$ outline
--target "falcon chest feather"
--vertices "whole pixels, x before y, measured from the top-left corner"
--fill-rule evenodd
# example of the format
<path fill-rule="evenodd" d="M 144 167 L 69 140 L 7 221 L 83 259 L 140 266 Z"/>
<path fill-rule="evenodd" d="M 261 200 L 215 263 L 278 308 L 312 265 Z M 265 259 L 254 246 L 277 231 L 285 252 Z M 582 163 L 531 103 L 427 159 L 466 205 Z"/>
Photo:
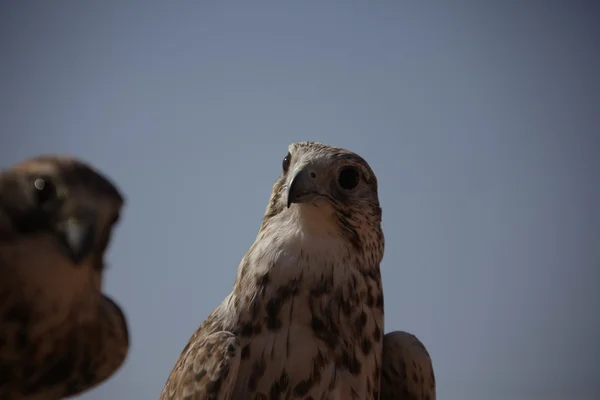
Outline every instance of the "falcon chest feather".
<path fill-rule="evenodd" d="M 301 210 L 297 208 L 277 215 L 262 229 L 255 243 L 242 262 L 234 303 L 241 307 L 236 314 L 242 316 L 238 322 L 242 358 L 234 391 L 234 399 L 247 398 L 247 393 L 264 394 L 274 398 L 378 399 L 381 359 L 383 320 L 383 304 L 378 257 L 367 256 L 340 234 L 340 227 L 330 215 L 322 215 L 326 210 L 311 207 Z"/>

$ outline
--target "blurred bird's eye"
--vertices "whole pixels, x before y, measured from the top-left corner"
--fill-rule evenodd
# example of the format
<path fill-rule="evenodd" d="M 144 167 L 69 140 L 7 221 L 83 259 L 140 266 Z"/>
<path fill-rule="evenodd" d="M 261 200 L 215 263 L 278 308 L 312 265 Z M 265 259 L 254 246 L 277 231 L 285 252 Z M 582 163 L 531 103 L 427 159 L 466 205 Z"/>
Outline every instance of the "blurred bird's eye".
<path fill-rule="evenodd" d="M 282 164 L 283 172 L 286 173 L 287 173 L 288 170 L 290 165 L 291 160 L 291 156 L 289 152 L 288 153 L 283 160 Z"/>
<path fill-rule="evenodd" d="M 40 177 L 34 180 L 35 194 L 38 204 L 43 205 L 50 201 L 54 200 L 57 196 L 56 188 L 53 182 L 48 178 L 44 177 Z"/>
<path fill-rule="evenodd" d="M 341 171 L 338 177 L 338 182 L 341 188 L 345 190 L 351 190 L 357 187 L 359 183 L 360 177 L 359 172 L 356 168 L 352 167 L 344 167 Z"/>

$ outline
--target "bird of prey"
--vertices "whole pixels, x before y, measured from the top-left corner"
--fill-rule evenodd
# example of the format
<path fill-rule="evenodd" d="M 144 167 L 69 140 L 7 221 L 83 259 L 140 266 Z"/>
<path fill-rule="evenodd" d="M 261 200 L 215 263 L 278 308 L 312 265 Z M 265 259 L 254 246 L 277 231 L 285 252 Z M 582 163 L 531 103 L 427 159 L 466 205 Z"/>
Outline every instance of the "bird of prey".
<path fill-rule="evenodd" d="M 23 161 L 0 173 L 0 399 L 51 400 L 73 396 L 89 389 L 108 379 L 123 363 L 128 352 L 129 340 L 126 320 L 119 306 L 101 292 L 104 269 L 104 254 L 124 201 L 118 190 L 101 174 L 83 162 L 66 156 L 40 156 Z"/>
<path fill-rule="evenodd" d="M 381 386 L 381 400 L 436 400 L 436 390 L 435 377 L 430 356 L 424 345 L 417 337 L 410 333 L 402 331 L 396 331 L 385 334 L 383 341 L 382 375 Z"/>
<path fill-rule="evenodd" d="M 313 142 L 290 144 L 283 162 L 281 175 L 275 184 L 256 240 L 241 261 L 232 291 L 194 333 L 180 355 L 160 395 L 161 400 L 206 399 L 232 400 L 251 399 L 303 399 L 376 400 L 380 398 L 384 317 L 380 264 L 385 249 L 376 175 L 363 158 L 347 150 Z"/>

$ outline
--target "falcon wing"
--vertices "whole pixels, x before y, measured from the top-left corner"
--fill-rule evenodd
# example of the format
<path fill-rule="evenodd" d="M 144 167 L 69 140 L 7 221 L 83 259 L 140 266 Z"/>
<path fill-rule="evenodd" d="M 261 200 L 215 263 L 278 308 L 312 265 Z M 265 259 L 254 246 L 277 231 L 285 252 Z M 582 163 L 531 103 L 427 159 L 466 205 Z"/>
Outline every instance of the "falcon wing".
<path fill-rule="evenodd" d="M 222 331 L 207 335 L 202 335 L 201 329 L 190 340 L 173 369 L 160 396 L 160 400 L 229 400 L 236 379 L 241 356 L 239 341 L 233 333 Z"/>
<path fill-rule="evenodd" d="M 436 400 L 436 393 L 435 377 L 430 356 L 422 342 L 412 334 L 401 331 L 395 331 L 384 335 L 383 344 L 382 376 L 381 387 L 381 400 Z"/>

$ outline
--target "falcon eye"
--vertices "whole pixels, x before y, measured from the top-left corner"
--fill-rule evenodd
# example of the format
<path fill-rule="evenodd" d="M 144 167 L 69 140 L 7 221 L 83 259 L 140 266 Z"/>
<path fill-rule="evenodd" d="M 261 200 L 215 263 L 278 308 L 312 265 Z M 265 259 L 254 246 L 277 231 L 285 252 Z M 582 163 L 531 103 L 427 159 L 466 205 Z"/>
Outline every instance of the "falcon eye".
<path fill-rule="evenodd" d="M 345 190 L 350 190 L 354 189 L 358 186 L 360 178 L 359 172 L 356 168 L 352 167 L 344 167 L 341 171 L 338 177 L 338 182 L 341 188 Z"/>
<path fill-rule="evenodd" d="M 57 197 L 57 193 L 56 188 L 52 180 L 46 177 L 40 177 L 36 178 L 34 182 L 35 194 L 36 199 L 39 205 L 44 205 L 49 202 L 53 200 Z"/>
<path fill-rule="evenodd" d="M 287 173 L 288 170 L 290 165 L 291 160 L 291 156 L 289 151 L 283 160 L 282 164 L 283 172 L 286 173 Z"/>

